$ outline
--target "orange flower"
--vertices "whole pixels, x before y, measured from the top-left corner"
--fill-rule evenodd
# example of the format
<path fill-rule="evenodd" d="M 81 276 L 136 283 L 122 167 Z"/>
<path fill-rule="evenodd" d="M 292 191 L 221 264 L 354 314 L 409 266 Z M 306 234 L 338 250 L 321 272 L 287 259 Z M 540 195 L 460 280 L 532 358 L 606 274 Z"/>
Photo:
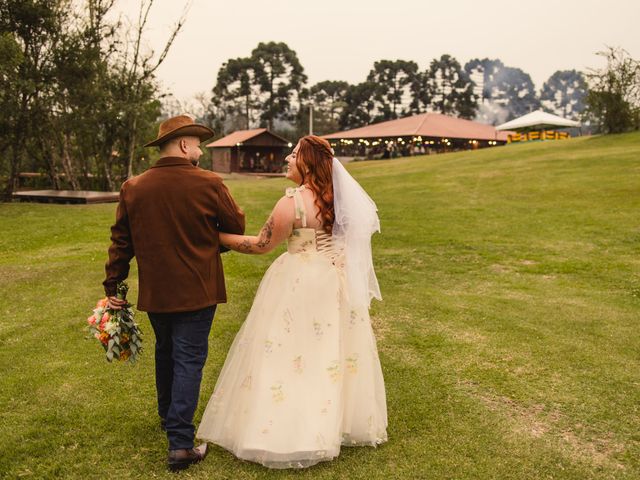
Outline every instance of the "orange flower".
<path fill-rule="evenodd" d="M 123 361 L 127 360 L 130 356 L 131 355 L 131 351 L 129 350 L 125 350 L 120 353 L 120 360 Z"/>
<path fill-rule="evenodd" d="M 124 334 L 121 334 L 120 339 L 121 344 L 125 344 L 125 343 L 129 342 L 129 337 L 126 333 L 122 333 Z"/>
<path fill-rule="evenodd" d="M 96 307 L 98 308 L 102 308 L 106 307 L 108 299 L 107 297 L 104 298 L 98 301 Z"/>
<path fill-rule="evenodd" d="M 96 321 L 95 317 L 96 316 L 92 315 L 87 318 L 87 323 L 90 325 L 95 325 Z"/>
<path fill-rule="evenodd" d="M 110 338 L 110 336 L 108 333 L 104 332 L 101 332 L 99 336 L 99 340 L 105 345 L 107 345 Z"/>

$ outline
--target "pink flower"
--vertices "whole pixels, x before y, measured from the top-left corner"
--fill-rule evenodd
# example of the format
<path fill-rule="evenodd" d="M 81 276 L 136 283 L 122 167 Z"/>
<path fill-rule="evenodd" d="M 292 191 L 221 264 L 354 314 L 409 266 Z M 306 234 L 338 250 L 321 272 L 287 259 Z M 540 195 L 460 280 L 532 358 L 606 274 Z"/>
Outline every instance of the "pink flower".
<path fill-rule="evenodd" d="M 95 325 L 96 321 L 96 319 L 94 315 L 92 315 L 87 318 L 87 323 L 90 325 Z"/>
<path fill-rule="evenodd" d="M 105 312 L 102 317 L 99 323 L 98 328 L 101 331 L 103 331 L 105 327 L 106 324 L 110 321 L 110 317 L 108 313 Z"/>
<path fill-rule="evenodd" d="M 108 299 L 109 298 L 105 297 L 97 302 L 97 308 L 102 308 L 106 307 L 106 306 Z"/>

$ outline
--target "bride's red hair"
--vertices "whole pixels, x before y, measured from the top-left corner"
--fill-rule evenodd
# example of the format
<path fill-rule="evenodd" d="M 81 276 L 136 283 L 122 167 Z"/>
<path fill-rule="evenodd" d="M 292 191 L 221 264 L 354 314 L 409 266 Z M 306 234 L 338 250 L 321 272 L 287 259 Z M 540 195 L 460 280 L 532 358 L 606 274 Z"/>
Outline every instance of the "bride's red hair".
<path fill-rule="evenodd" d="M 335 218 L 332 174 L 333 158 L 333 151 L 330 145 L 325 139 L 312 135 L 308 135 L 300 139 L 296 159 L 296 163 L 298 170 L 302 176 L 302 183 L 307 184 L 315 195 L 315 204 L 318 208 L 319 212 L 317 217 L 326 233 L 332 233 L 332 229 Z"/>

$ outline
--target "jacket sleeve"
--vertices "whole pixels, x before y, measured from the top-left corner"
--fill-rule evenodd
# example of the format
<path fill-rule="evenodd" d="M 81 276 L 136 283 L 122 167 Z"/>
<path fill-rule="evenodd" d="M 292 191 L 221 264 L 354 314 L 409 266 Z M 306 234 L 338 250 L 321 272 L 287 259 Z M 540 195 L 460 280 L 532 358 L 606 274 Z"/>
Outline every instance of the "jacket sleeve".
<path fill-rule="evenodd" d="M 106 277 L 103 283 L 105 292 L 107 296 L 116 296 L 117 283 L 126 279 L 128 275 L 130 267 L 130 261 L 134 256 L 134 251 L 125 199 L 125 184 L 123 184 L 120 194 L 115 223 L 111 228 L 111 245 L 108 250 L 108 260 L 105 266 Z"/>
<path fill-rule="evenodd" d="M 234 200 L 226 186 L 221 181 L 217 182 L 218 210 L 217 218 L 219 231 L 235 234 L 244 234 L 245 230 L 245 216 L 243 212 Z"/>

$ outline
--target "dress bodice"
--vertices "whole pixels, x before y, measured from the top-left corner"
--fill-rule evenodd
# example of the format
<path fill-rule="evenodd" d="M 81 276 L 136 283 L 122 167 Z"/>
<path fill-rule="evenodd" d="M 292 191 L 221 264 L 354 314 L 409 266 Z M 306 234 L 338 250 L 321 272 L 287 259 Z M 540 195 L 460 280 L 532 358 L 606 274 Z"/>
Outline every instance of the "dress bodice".
<path fill-rule="evenodd" d="M 287 251 L 291 254 L 315 252 L 317 243 L 316 240 L 316 233 L 315 229 L 309 228 L 295 228 L 287 240 Z"/>
<path fill-rule="evenodd" d="M 323 231 L 316 230 L 312 228 L 295 228 L 287 240 L 287 250 L 289 254 L 308 253 L 316 252 L 333 256 L 336 254 L 333 247 L 332 236 Z"/>
<path fill-rule="evenodd" d="M 325 232 L 325 231 L 307 227 L 306 217 L 306 213 L 301 193 L 305 189 L 304 185 L 297 188 L 287 188 L 286 195 L 294 199 L 295 209 L 295 218 L 301 221 L 302 228 L 294 228 L 287 240 L 287 250 L 289 254 L 312 253 L 320 253 L 334 260 L 337 255 L 332 239 L 332 235 Z"/>

